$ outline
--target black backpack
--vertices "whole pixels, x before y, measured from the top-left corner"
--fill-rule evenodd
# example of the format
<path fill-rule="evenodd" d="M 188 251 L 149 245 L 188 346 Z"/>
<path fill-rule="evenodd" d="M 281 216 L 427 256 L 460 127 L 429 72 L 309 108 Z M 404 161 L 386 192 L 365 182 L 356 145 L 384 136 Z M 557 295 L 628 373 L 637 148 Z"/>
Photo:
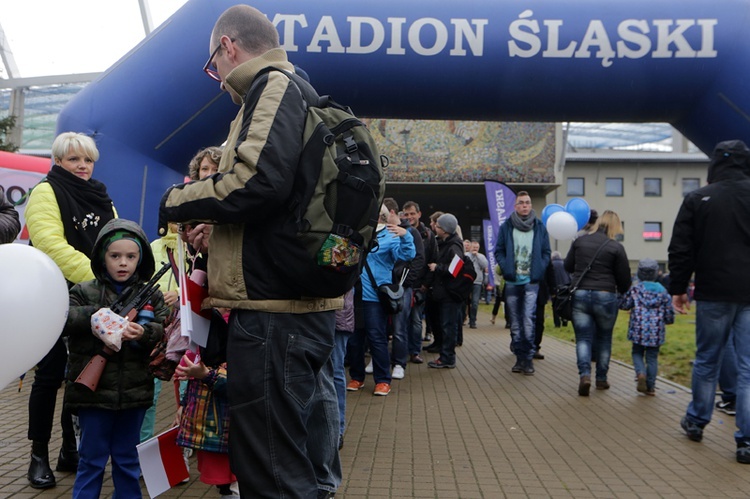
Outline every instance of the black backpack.
<path fill-rule="evenodd" d="M 361 271 L 361 264 L 372 242 L 379 213 L 385 192 L 385 169 L 388 164 L 387 157 L 379 155 L 376 144 L 364 123 L 354 116 L 350 108 L 337 104 L 328 96 L 319 96 L 311 84 L 298 75 L 275 68 L 267 68 L 265 72 L 282 71 L 300 91 L 307 108 L 307 116 L 303 134 L 303 147 L 286 215 L 273 222 L 281 225 L 272 229 L 283 242 L 275 247 L 273 259 L 280 274 L 287 276 L 286 281 L 303 297 L 339 297 L 352 288 Z"/>
<path fill-rule="evenodd" d="M 472 289 L 474 282 L 477 277 L 473 262 L 467 254 L 463 258 L 463 265 L 455 277 L 451 276 L 447 277 L 444 282 L 445 289 L 450 297 L 457 302 L 464 302 L 468 297 Z"/>

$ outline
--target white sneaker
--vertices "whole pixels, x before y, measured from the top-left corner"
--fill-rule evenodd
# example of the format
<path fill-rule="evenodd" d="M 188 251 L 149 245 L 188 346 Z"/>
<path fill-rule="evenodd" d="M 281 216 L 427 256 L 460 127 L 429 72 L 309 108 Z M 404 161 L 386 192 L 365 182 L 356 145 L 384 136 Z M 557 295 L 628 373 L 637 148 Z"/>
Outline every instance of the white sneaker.
<path fill-rule="evenodd" d="M 373 372 L 373 363 L 371 359 L 369 363 L 365 368 L 365 373 L 368 374 L 372 374 Z"/>
<path fill-rule="evenodd" d="M 405 376 L 405 372 L 403 367 L 399 365 L 395 365 L 393 369 L 392 376 L 393 379 L 403 379 Z"/>

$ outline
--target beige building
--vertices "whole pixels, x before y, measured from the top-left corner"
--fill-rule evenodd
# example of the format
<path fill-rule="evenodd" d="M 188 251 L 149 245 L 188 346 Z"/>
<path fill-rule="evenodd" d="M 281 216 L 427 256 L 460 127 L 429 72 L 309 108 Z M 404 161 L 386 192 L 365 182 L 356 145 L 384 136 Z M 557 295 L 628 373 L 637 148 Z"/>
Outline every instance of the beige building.
<path fill-rule="evenodd" d="M 663 266 L 667 265 L 668 247 L 675 219 L 685 193 L 706 185 L 708 159 L 703 153 L 658 153 L 600 150 L 588 153 L 580 152 L 567 154 L 560 181 L 562 185 L 546 195 L 546 204 L 556 203 L 564 206 L 572 197 L 582 197 L 600 214 L 606 210 L 612 210 L 618 213 L 624 224 L 623 244 L 634 269 L 637 265 L 638 260 L 647 257 L 656 259 Z M 552 249 L 560 251 L 565 257 L 571 242 L 551 240 Z M 541 215 L 541 207 L 536 212 Z"/>

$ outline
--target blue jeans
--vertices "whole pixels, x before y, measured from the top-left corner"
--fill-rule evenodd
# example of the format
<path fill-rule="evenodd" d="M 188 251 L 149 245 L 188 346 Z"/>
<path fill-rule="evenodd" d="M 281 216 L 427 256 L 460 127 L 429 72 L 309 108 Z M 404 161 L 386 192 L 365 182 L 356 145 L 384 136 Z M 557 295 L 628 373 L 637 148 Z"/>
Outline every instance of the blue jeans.
<path fill-rule="evenodd" d="M 79 409 L 78 413 L 81 432 L 79 451 L 79 463 L 73 487 L 72 497 L 76 499 L 99 499 L 106 465 L 111 456 L 111 470 L 116 496 L 124 498 L 142 498 L 139 479 L 140 467 L 136 446 L 139 442 L 141 425 L 147 408 L 143 407 L 123 410 Z"/>
<path fill-rule="evenodd" d="M 397 314 L 393 316 L 393 332 L 392 349 L 391 364 L 405 367 L 409 356 L 409 344 L 411 329 L 411 318 L 410 320 L 411 310 L 412 288 L 404 288 L 404 294 L 402 300 L 402 310 Z"/>
<path fill-rule="evenodd" d="M 340 463 L 327 462 L 337 449 L 339 432 L 338 409 L 332 381 L 332 365 L 330 358 L 334 343 L 335 316 L 333 311 L 302 314 L 272 313 L 248 310 L 233 310 L 230 317 L 227 359 L 229 367 L 227 381 L 230 406 L 230 425 L 229 442 L 231 467 L 238 480 L 242 496 L 316 498 L 319 489 L 328 491 L 336 476 L 320 476 L 327 469 L 334 475 L 341 476 Z M 325 447 L 312 453 L 311 446 Z"/>
<path fill-rule="evenodd" d="M 440 358 L 441 363 L 451 365 L 456 363 L 455 347 L 458 335 L 458 331 L 462 321 L 463 310 L 465 309 L 465 302 L 458 303 L 452 302 L 444 302 L 440 304 L 440 312 L 441 324 L 443 331 L 443 339 L 440 352 Z"/>
<path fill-rule="evenodd" d="M 734 346 L 734 333 L 732 332 L 727 342 L 721 364 L 718 380 L 719 387 L 722 392 L 721 397 L 723 402 L 736 402 L 737 364 L 736 354 Z"/>
<path fill-rule="evenodd" d="M 596 344 L 597 354 L 596 381 L 606 381 L 611 354 L 612 334 L 618 311 L 617 295 L 611 292 L 587 290 L 578 290 L 574 294 L 572 316 L 576 340 L 577 361 L 579 376 L 591 376 L 592 342 Z"/>
<path fill-rule="evenodd" d="M 346 376 L 344 362 L 346 356 L 347 344 L 352 333 L 348 331 L 342 331 L 337 329 L 335 332 L 335 339 L 334 348 L 331 355 L 331 359 L 333 364 L 333 378 L 337 396 L 340 422 L 340 429 L 339 434 L 343 435 L 345 430 L 346 394 Z"/>
<path fill-rule="evenodd" d="M 505 289 L 508 308 L 511 324 L 512 349 L 519 360 L 531 360 L 535 352 L 535 328 L 537 299 L 539 284 L 528 284 L 518 285 L 507 283 Z"/>
<path fill-rule="evenodd" d="M 652 347 L 635 344 L 632 345 L 632 360 L 636 374 L 646 374 L 647 388 L 650 391 L 654 389 L 658 370 L 658 358 L 660 347 L 656 346 Z"/>
<path fill-rule="evenodd" d="M 410 315 L 411 329 L 408 344 L 408 350 L 410 355 L 415 355 L 420 353 L 422 348 L 423 318 L 423 313 L 425 305 L 424 300 L 422 303 L 416 304 L 412 307 Z"/>
<path fill-rule="evenodd" d="M 373 376 L 375 383 L 391 383 L 390 359 L 388 349 L 388 341 L 386 329 L 387 316 L 378 302 L 363 301 L 362 306 L 364 317 L 364 328 L 356 328 L 349 341 L 350 367 L 350 377 L 354 380 L 363 382 L 365 378 L 365 365 L 364 358 L 366 337 L 369 346 L 373 364 Z"/>
<path fill-rule="evenodd" d="M 686 417 L 689 421 L 702 427 L 710 422 L 714 406 L 716 385 L 725 348 L 732 331 L 737 364 L 736 413 L 736 422 L 738 429 L 735 433 L 736 443 L 750 443 L 750 304 L 731 302 L 696 301 L 696 357 L 693 365 L 692 380 L 692 400 L 688 405 Z"/>
<path fill-rule="evenodd" d="M 483 287 L 481 283 L 474 283 L 472 289 L 469 314 L 469 322 L 470 326 L 476 326 L 476 323 L 478 307 Z"/>

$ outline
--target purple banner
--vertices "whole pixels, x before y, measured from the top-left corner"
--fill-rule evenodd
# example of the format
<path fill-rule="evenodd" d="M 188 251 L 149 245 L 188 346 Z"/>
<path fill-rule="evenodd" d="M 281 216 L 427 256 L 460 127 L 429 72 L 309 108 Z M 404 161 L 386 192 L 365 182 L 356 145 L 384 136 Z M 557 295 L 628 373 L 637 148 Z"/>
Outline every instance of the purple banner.
<path fill-rule="evenodd" d="M 485 251 L 488 262 L 488 282 L 494 289 L 494 271 L 496 263 L 494 253 L 496 242 L 496 231 L 494 230 L 492 221 L 484 218 L 483 223 L 483 231 Z"/>
<path fill-rule="evenodd" d="M 495 235 L 500 225 L 508 218 L 513 210 L 516 196 L 515 192 L 509 187 L 503 183 L 498 181 L 484 180 L 489 213 Z"/>

